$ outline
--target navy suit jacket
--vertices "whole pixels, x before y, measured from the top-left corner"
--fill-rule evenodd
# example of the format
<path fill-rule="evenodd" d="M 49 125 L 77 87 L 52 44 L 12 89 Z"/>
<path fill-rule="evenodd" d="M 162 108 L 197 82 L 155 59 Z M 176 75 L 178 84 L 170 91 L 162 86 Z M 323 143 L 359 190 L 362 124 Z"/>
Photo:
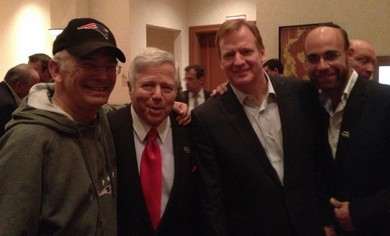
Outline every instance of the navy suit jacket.
<path fill-rule="evenodd" d="M 334 197 L 342 201 L 350 201 L 350 213 L 353 224 L 362 235 L 390 235 L 390 86 L 382 85 L 374 81 L 369 81 L 359 78 L 353 88 L 347 101 L 341 125 L 339 140 L 335 160 L 330 163 L 332 170 L 329 177 L 331 181 L 330 185 L 333 189 Z M 327 128 L 329 121 L 329 117 L 324 109 L 324 136 L 327 136 Z"/>
<path fill-rule="evenodd" d="M 4 126 L 11 120 L 13 111 L 17 108 L 17 105 L 15 99 L 11 90 L 3 80 L 1 83 L 0 81 L 0 137 L 4 134 L 5 130 L 4 131 Z"/>
<path fill-rule="evenodd" d="M 321 184 L 317 169 L 320 155 L 324 153 L 324 143 L 320 144 L 320 110 L 315 88 L 307 81 L 289 78 L 270 78 L 275 91 L 280 114 L 283 137 L 284 161 L 284 184 L 282 185 L 263 148 L 242 106 L 229 85 L 226 93 L 222 96 L 210 97 L 205 104 L 192 111 L 192 129 L 196 150 L 199 154 L 197 160 L 198 168 L 202 182 L 202 205 L 207 218 L 208 235 L 320 235 L 324 235 L 323 226 L 331 218 L 326 199 L 320 199 L 326 193 L 318 188 Z"/>
<path fill-rule="evenodd" d="M 197 204 L 197 197 L 194 193 L 194 183 L 193 179 L 195 174 L 191 147 L 185 129 L 178 126 L 176 121 L 172 115 L 171 120 L 174 148 L 174 159 L 175 172 L 174 181 L 166 208 L 156 232 L 153 232 L 142 191 L 136 157 L 134 142 L 132 119 L 129 104 L 127 106 L 116 111 L 108 113 L 108 118 L 111 128 L 116 150 L 117 160 L 118 182 L 118 231 L 119 235 L 138 235 L 142 236 L 155 235 L 195 235 L 200 228 L 198 224 L 199 216 L 199 204 Z"/>

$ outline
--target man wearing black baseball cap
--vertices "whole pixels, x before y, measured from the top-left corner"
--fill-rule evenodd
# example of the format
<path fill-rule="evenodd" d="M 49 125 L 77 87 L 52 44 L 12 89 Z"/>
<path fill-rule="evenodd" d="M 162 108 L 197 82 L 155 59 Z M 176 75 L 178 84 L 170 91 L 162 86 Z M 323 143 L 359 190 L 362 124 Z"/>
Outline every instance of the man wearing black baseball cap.
<path fill-rule="evenodd" d="M 116 218 L 116 174 L 114 146 L 105 115 L 101 108 L 107 102 L 121 68 L 117 61 L 125 62 L 125 57 L 122 51 L 118 48 L 113 34 L 103 23 L 91 18 L 72 19 L 65 29 L 56 39 L 53 46 L 54 59 L 49 62 L 49 68 L 55 84 L 39 84 L 31 89 L 27 102 L 15 111 L 13 119 L 6 127 L 6 133 L 0 141 L 0 235 L 117 235 Z"/>

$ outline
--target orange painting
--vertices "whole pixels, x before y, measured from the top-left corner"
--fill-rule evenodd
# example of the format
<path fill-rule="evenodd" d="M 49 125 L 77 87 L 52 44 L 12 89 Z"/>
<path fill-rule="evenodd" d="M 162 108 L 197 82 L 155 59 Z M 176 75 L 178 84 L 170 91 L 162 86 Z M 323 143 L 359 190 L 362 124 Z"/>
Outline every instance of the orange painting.
<path fill-rule="evenodd" d="M 287 26 L 279 27 L 279 57 L 284 66 L 284 76 L 293 76 L 299 78 L 305 79 L 309 79 L 306 73 L 305 66 L 304 43 L 306 36 L 310 30 L 319 24 L 310 24 L 306 25 Z"/>

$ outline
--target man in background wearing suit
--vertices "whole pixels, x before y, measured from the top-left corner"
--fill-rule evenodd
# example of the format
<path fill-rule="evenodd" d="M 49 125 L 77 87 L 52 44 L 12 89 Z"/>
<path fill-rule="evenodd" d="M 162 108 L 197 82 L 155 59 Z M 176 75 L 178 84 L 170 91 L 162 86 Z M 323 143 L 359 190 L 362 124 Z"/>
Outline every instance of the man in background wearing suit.
<path fill-rule="evenodd" d="M 130 68 L 128 85 L 132 104 L 108 114 L 116 149 L 118 172 L 118 228 L 119 235 L 194 235 L 199 226 L 196 222 L 199 220 L 199 215 L 194 215 L 195 210 L 200 209 L 195 202 L 195 197 L 193 182 L 194 170 L 192 152 L 185 128 L 178 126 L 172 111 L 179 83 L 178 74 L 172 54 L 155 48 L 148 48 L 143 52 L 135 57 Z M 162 158 L 157 158 L 158 167 L 151 173 L 145 175 L 147 164 L 145 155 L 148 145 L 148 138 L 155 135 Z M 146 177 L 153 182 L 145 186 Z M 151 197 L 147 192 L 157 190 Z M 152 177 L 156 175 L 157 180 L 154 184 Z M 149 200 L 154 200 L 154 204 L 149 203 Z"/>
<path fill-rule="evenodd" d="M 182 96 L 183 102 L 187 103 L 190 109 L 191 110 L 203 103 L 210 97 L 210 92 L 204 89 L 205 77 L 205 73 L 204 69 L 200 65 L 192 64 L 185 67 L 185 74 L 186 90 L 182 92 Z M 182 99 L 177 99 L 180 100 Z"/>
<path fill-rule="evenodd" d="M 329 140 L 329 151 L 334 158 L 329 158 L 330 171 L 329 176 L 330 186 L 332 190 L 332 194 L 330 202 L 334 208 L 334 214 L 338 224 L 338 235 L 379 236 L 390 235 L 390 87 L 368 80 L 351 68 L 348 59 L 355 51 L 350 47 L 347 32 L 339 26 L 334 24 L 326 24 L 312 30 L 307 36 L 305 42 L 305 51 L 307 72 L 311 80 L 320 90 L 320 98 L 323 108 L 323 121 L 324 127 L 323 138 Z"/>
<path fill-rule="evenodd" d="M 201 179 L 201 192 L 202 208 L 206 217 L 208 235 L 272 235 L 276 236 L 309 235 L 331 235 L 333 229 L 326 226 L 331 216 L 325 200 L 321 201 L 320 179 L 317 175 L 317 162 L 323 152 L 323 144 L 319 138 L 320 130 L 318 122 L 320 111 L 315 89 L 310 82 L 296 79 L 270 78 L 264 71 L 262 63 L 265 59 L 265 49 L 258 29 L 254 24 L 241 20 L 225 21 L 216 34 L 216 46 L 221 66 L 229 80 L 228 89 L 223 96 L 210 97 L 207 103 L 192 111 L 192 134 L 198 156 L 197 161 L 198 169 Z"/>
<path fill-rule="evenodd" d="M 9 69 L 4 78 L 4 81 L 0 82 L 0 137 L 5 133 L 4 128 L 6 123 L 11 120 L 13 111 L 20 105 L 21 101 L 24 97 L 28 95 L 30 88 L 35 84 L 39 82 L 39 75 L 32 66 L 25 64 L 20 64 L 10 69 Z"/>

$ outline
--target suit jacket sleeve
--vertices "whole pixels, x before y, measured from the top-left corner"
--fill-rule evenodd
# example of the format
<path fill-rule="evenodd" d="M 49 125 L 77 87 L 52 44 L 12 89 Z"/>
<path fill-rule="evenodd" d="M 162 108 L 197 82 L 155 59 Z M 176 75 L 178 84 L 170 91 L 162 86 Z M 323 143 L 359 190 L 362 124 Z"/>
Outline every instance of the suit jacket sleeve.
<path fill-rule="evenodd" d="M 198 153 L 202 153 L 202 158 L 197 158 L 196 163 L 198 167 L 199 175 L 202 184 L 199 185 L 199 193 L 201 200 L 202 208 L 206 222 L 205 225 L 205 230 L 208 235 L 227 235 L 227 230 L 225 221 L 225 210 L 223 205 L 222 176 L 220 165 L 212 146 L 210 139 L 201 124 L 196 114 L 192 111 L 192 119 L 190 127 L 195 146 L 195 151 Z"/>

